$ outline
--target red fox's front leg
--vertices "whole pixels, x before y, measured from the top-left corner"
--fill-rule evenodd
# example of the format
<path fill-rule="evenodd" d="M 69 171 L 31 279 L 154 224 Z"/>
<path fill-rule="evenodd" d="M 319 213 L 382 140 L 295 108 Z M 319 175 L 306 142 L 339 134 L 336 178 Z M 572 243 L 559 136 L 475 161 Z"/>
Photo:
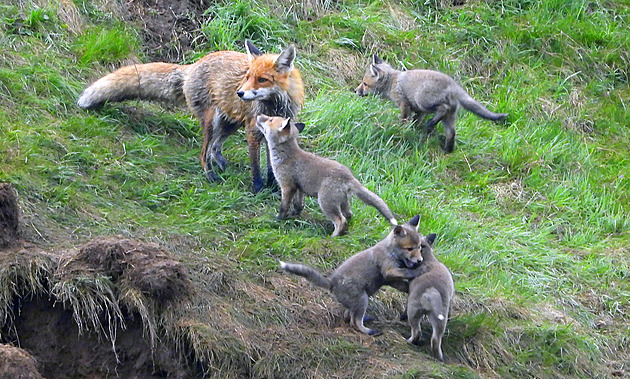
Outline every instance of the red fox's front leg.
<path fill-rule="evenodd" d="M 251 124 L 248 129 L 247 138 L 248 147 L 250 159 L 252 180 L 253 193 L 258 193 L 262 189 L 263 185 L 263 181 L 260 172 L 260 133 L 256 131 L 254 124 L 256 120 L 252 119 Z"/>
<path fill-rule="evenodd" d="M 218 179 L 217 175 L 213 172 L 209 164 L 208 159 L 211 154 L 209 150 L 210 145 L 213 135 L 213 122 L 215 111 L 215 107 L 209 107 L 205 112 L 201 118 L 200 125 L 202 129 L 203 135 L 203 140 L 200 157 L 202 168 L 205 174 L 209 181 L 214 181 Z"/>

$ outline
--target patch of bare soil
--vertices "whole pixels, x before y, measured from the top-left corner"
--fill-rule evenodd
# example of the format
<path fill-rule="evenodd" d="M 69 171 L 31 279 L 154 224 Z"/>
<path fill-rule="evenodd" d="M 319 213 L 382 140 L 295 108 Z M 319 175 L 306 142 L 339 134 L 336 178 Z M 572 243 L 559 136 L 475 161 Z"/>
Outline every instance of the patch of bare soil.
<path fill-rule="evenodd" d="M 39 379 L 43 378 L 39 371 L 37 369 L 37 363 L 33 356 L 24 350 L 10 345 L 0 344 L 0 379 L 14 379 L 18 378 L 27 379 Z"/>
<path fill-rule="evenodd" d="M 194 376 L 189 367 L 179 359 L 176 353 L 162 342 L 152 348 L 143 336 L 143 327 L 139 318 L 127 315 L 126 329 L 118 331 L 113 350 L 111 342 L 93 332 L 84 332 L 80 334 L 72 312 L 53 300 L 41 296 L 28 300 L 16 301 L 15 307 L 19 314 L 15 321 L 11 339 L 12 344 L 18 344 L 36 358 L 43 376 L 49 378 L 154 378 L 158 377 L 183 378 Z M 22 376 L 26 378 L 41 378 L 41 376 Z M 16 379 L 21 376 L 11 376 Z"/>
<path fill-rule="evenodd" d="M 6 322 L 0 329 L 0 342 L 19 346 L 33 356 L 42 375 L 49 378 L 149 378 L 158 377 L 181 378 L 196 376 L 193 367 L 173 344 L 157 330 L 157 338 L 147 331 L 146 318 L 159 319 L 162 310 L 188 297 L 190 286 L 186 270 L 156 245 L 124 238 L 108 237 L 95 239 L 74 252 L 67 252 L 61 259 L 59 254 L 38 251 L 34 249 L 0 249 L 0 260 L 7 263 L 0 271 L 0 283 L 8 282 L 15 291 L 11 309 L 0 309 L 0 318 Z M 117 302 L 118 314 L 100 302 L 101 293 L 73 293 L 91 288 L 78 285 L 59 291 L 67 298 L 81 298 L 71 305 L 59 297 L 59 292 L 51 291 L 60 282 L 77 283 L 99 277 L 107 277 Z M 138 314 L 137 303 L 126 304 L 122 292 L 139 291 L 150 314 Z M 77 315 L 93 317 L 100 327 L 89 327 L 91 320 L 77 320 Z M 12 361 L 4 362 L 0 350 L 0 374 Z M 52 264 L 44 265 L 41 255 L 53 260 Z M 26 278 L 37 278 L 38 286 Z M 9 377 L 37 378 L 38 376 L 18 376 Z M 78 311 L 73 307 L 86 308 Z"/>
<path fill-rule="evenodd" d="M 19 211 L 16 192 L 11 185 L 0 182 L 0 378 L 101 378 L 152 378 L 156 377 L 185 378 L 195 376 L 195 370 L 178 347 L 165 336 L 162 323 L 164 311 L 185 303 L 191 291 L 190 279 L 185 268 L 157 245 L 120 237 L 103 237 L 92 240 L 78 249 L 63 253 L 46 251 L 20 239 Z M 94 283 L 104 283 L 101 288 Z"/>
<path fill-rule="evenodd" d="M 143 44 L 146 53 L 152 60 L 179 63 L 184 59 L 185 53 L 204 42 L 203 36 L 200 30 L 205 18 L 204 13 L 214 2 L 210 0 L 185 0 L 181 1 L 169 0 L 125 0 L 123 4 L 123 15 L 126 20 L 135 24 L 142 30 Z"/>
<path fill-rule="evenodd" d="M 20 235 L 19 230 L 19 211 L 16 192 L 12 185 L 8 183 L 0 183 L 0 249 L 16 245 L 19 240 Z"/>

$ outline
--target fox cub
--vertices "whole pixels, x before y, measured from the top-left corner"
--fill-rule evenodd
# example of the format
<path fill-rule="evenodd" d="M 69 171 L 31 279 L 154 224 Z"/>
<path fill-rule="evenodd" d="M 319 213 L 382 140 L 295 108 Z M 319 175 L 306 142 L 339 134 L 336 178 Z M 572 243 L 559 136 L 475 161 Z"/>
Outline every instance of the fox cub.
<path fill-rule="evenodd" d="M 321 157 L 301 149 L 298 144 L 298 133 L 304 125 L 300 123 L 293 123 L 287 118 L 258 115 L 256 127 L 265 135 L 270 151 L 272 169 L 281 189 L 281 205 L 279 210 L 278 219 L 284 219 L 288 214 L 292 204 L 293 210 L 290 215 L 299 215 L 303 208 L 303 201 L 304 195 L 317 197 L 320 207 L 328 219 L 332 221 L 335 227 L 332 237 L 344 234 L 347 230 L 347 219 L 351 218 L 349 195 L 354 192 L 363 202 L 376 208 L 391 224 L 396 225 L 397 221 L 388 206 L 383 200 L 360 183 L 353 175 L 349 168 L 335 161 Z"/>
<path fill-rule="evenodd" d="M 444 361 L 441 346 L 442 337 L 445 331 L 449 313 L 450 303 L 454 293 L 454 286 L 451 274 L 447 267 L 435 258 L 433 248 L 436 235 L 430 234 L 421 239 L 421 254 L 424 260 L 421 266 L 422 273 L 411 281 L 409 285 L 409 293 L 407 305 L 407 313 L 408 321 L 411 327 L 411 335 L 407 342 L 418 343 L 421 333 L 420 321 L 426 314 L 432 326 L 431 348 L 432 354 L 437 360 Z"/>
<path fill-rule="evenodd" d="M 407 223 L 396 226 L 392 229 L 388 236 L 374 246 L 358 253 L 348 259 L 337 268 L 332 274 L 325 276 L 313 268 L 300 264 L 293 264 L 280 261 L 281 268 L 287 271 L 305 278 L 315 285 L 329 290 L 346 309 L 350 316 L 350 324 L 363 333 L 370 335 L 380 334 L 378 330 L 368 328 L 364 326 L 363 322 L 368 303 L 368 298 L 384 285 L 388 285 L 393 282 L 401 282 L 412 279 L 417 275 L 417 270 L 423 259 L 421 253 L 420 236 L 417 230 L 420 216 L 416 216 Z"/>
<path fill-rule="evenodd" d="M 449 76 L 440 72 L 429 70 L 410 70 L 402 72 L 393 68 L 375 54 L 372 63 L 368 68 L 360 85 L 355 89 L 355 93 L 362 97 L 371 94 L 377 94 L 393 101 L 401 108 L 401 119 L 408 119 L 413 111 L 415 120 L 418 124 L 423 122 L 427 114 L 434 113 L 433 117 L 425 125 L 428 134 L 432 133 L 436 124 L 441 121 L 444 127 L 446 135 L 444 150 L 448 153 L 453 152 L 455 139 L 455 124 L 459 105 L 480 117 L 494 121 L 505 119 L 509 115 L 504 113 L 493 113 L 471 97 Z"/>

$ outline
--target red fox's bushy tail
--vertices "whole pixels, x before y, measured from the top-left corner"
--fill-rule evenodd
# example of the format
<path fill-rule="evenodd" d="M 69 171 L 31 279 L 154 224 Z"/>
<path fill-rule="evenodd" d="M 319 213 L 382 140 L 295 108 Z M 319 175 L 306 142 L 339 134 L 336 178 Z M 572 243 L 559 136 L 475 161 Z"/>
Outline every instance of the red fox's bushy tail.
<path fill-rule="evenodd" d="M 367 204 L 375 208 L 393 225 L 397 225 L 397 221 L 386 203 L 377 195 L 364 186 L 357 180 L 355 180 L 351 187 L 352 192 L 362 201 Z"/>
<path fill-rule="evenodd" d="M 293 264 L 280 261 L 280 267 L 286 271 L 301 276 L 305 278 L 315 285 L 329 290 L 331 289 L 331 284 L 330 280 L 314 269 L 305 265 L 299 264 Z"/>
<path fill-rule="evenodd" d="M 509 116 L 505 113 L 495 113 L 489 110 L 480 103 L 478 102 L 469 95 L 462 91 L 462 92 L 458 100 L 461 106 L 480 117 L 490 120 L 495 121 L 499 121 Z"/>
<path fill-rule="evenodd" d="M 116 102 L 128 99 L 155 100 L 168 102 L 183 103 L 185 99 L 182 87 L 184 80 L 184 66 L 169 63 L 155 62 L 157 63 L 137 64 L 123 67 L 99 79 L 82 92 L 77 102 L 78 106 L 85 109 L 93 109 L 101 106 L 106 102 Z"/>

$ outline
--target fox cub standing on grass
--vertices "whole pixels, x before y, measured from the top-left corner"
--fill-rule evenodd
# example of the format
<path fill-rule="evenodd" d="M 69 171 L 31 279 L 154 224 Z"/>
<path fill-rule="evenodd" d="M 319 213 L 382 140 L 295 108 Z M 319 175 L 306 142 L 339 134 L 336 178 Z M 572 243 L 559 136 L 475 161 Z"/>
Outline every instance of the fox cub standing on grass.
<path fill-rule="evenodd" d="M 421 253 L 420 236 L 417 230 L 419 222 L 419 216 L 415 216 L 407 224 L 395 226 L 387 237 L 372 247 L 356 254 L 348 259 L 337 268 L 332 274 L 325 276 L 313 268 L 300 264 L 293 264 L 280 261 L 281 268 L 287 271 L 305 278 L 315 285 L 329 290 L 345 308 L 350 317 L 350 324 L 363 333 L 370 335 L 380 334 L 378 330 L 368 328 L 364 326 L 363 322 L 368 303 L 368 298 L 384 285 L 388 285 L 392 282 L 398 282 L 412 279 L 417 275 L 416 271 L 423 259 Z"/>
<path fill-rule="evenodd" d="M 189 66 L 157 62 L 123 67 L 98 80 L 83 91 L 77 102 L 79 107 L 87 109 L 97 108 L 105 103 L 130 99 L 153 100 L 186 104 L 199 120 L 203 131 L 203 142 L 201 154 L 201 164 L 209 180 L 214 181 L 220 179 L 212 167 L 212 161 L 221 172 L 228 166 L 222 152 L 224 140 L 244 124 L 247 130 L 247 138 L 254 192 L 258 192 L 264 186 L 260 173 L 260 141 L 262 137 L 255 128 L 255 118 L 258 113 L 286 117 L 296 117 L 304 103 L 304 89 L 300 73 L 293 65 L 296 54 L 295 47 L 291 45 L 279 54 L 262 54 L 248 39 L 245 43 L 247 54 L 231 51 L 220 51 L 209 54 Z M 267 185 L 273 183 L 273 173 L 268 163 Z"/>
<path fill-rule="evenodd" d="M 299 215 L 303 208 L 303 201 L 304 195 L 317 197 L 320 207 L 328 219 L 332 221 L 335 227 L 332 237 L 341 235 L 347 231 L 347 221 L 351 216 L 349 195 L 354 192 L 363 202 L 376 208 L 391 224 L 396 225 L 397 221 L 388 206 L 383 200 L 360 183 L 353 175 L 349 168 L 339 163 L 302 150 L 298 145 L 297 136 L 304 124 L 294 124 L 287 118 L 259 115 L 256 124 L 267 140 L 271 158 L 271 166 L 281 188 L 281 205 L 279 210 L 278 219 L 284 219 L 289 213 L 292 204 L 294 209 L 291 215 Z"/>
<path fill-rule="evenodd" d="M 355 89 L 355 93 L 361 96 L 376 94 L 389 99 L 396 103 L 401 108 L 401 118 L 404 120 L 410 118 L 411 112 L 415 113 L 414 118 L 417 123 L 422 123 L 428 113 L 434 113 L 433 117 L 427 122 L 425 127 L 428 135 L 433 132 L 436 124 L 441 121 L 444 127 L 446 136 L 444 150 L 448 153 L 453 152 L 455 139 L 455 124 L 459 105 L 479 116 L 494 121 L 498 121 L 506 118 L 509 114 L 501 113 L 493 113 L 471 97 L 449 76 L 440 72 L 428 70 L 410 70 L 402 72 L 394 69 L 375 54 L 373 58 L 373 62 L 368 68 L 361 84 Z"/>
<path fill-rule="evenodd" d="M 447 267 L 435 258 L 433 248 L 436 235 L 431 234 L 421 239 L 421 252 L 423 259 L 421 267 L 421 274 L 412 280 L 409 284 L 409 293 L 407 305 L 407 316 L 411 329 L 411 335 L 407 342 L 418 343 L 421 333 L 421 320 L 426 314 L 432 326 L 431 349 L 433 356 L 443 362 L 441 343 L 445 331 L 449 313 L 450 303 L 454 293 L 454 286 L 452 276 Z"/>

